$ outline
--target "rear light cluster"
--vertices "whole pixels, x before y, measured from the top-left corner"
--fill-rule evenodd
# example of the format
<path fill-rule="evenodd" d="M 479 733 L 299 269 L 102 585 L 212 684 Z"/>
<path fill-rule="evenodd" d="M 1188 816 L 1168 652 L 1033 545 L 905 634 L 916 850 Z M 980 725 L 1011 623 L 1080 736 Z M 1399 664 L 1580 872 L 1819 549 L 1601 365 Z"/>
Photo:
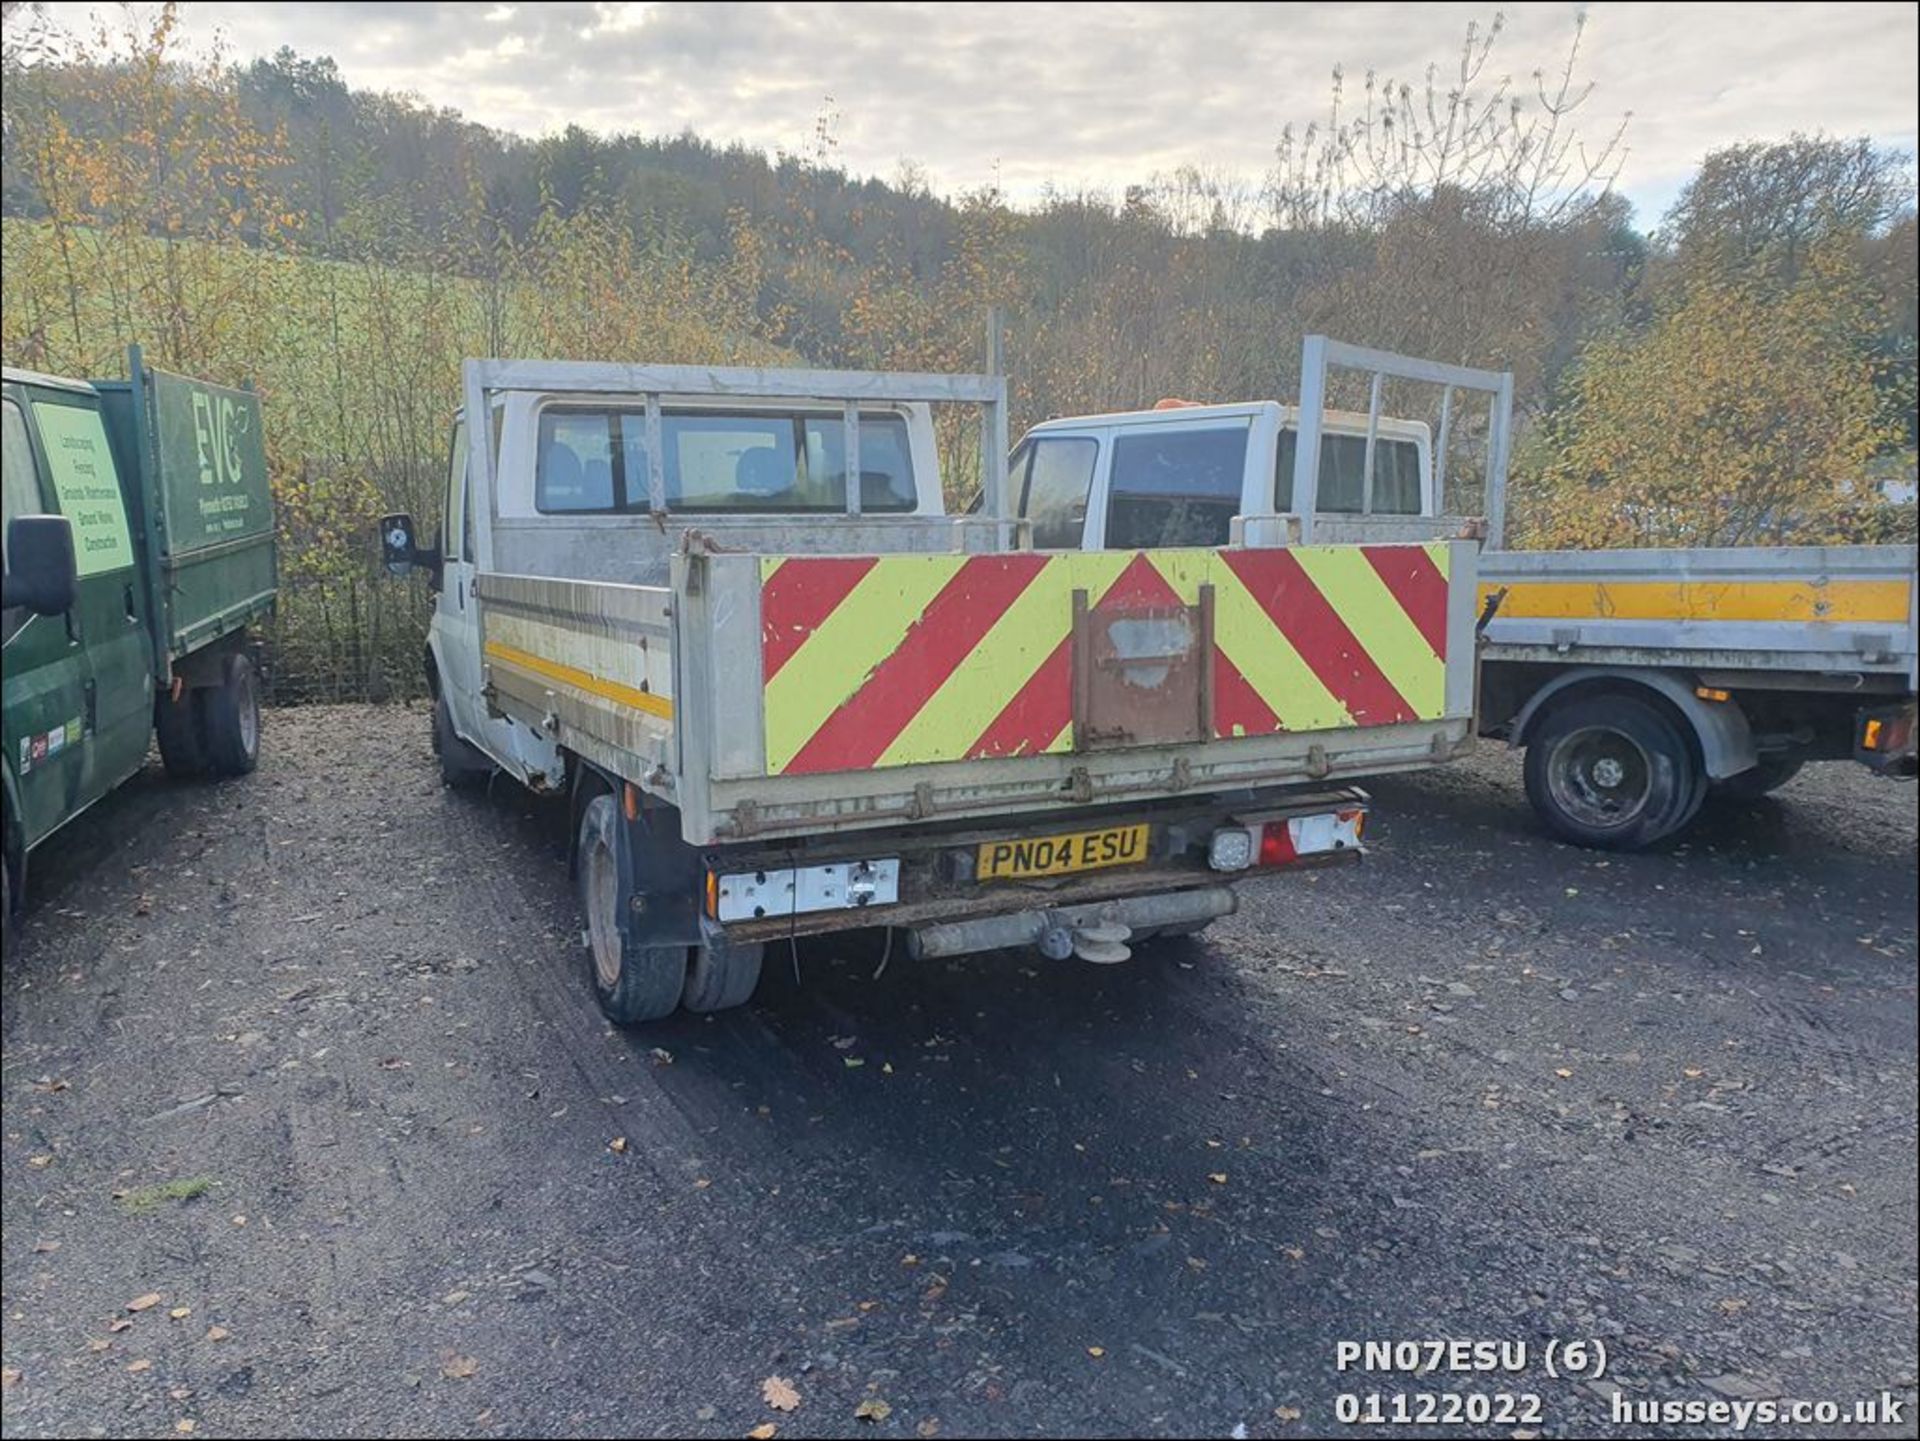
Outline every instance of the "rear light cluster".
<path fill-rule="evenodd" d="M 1910 713 L 1869 716 L 1863 722 L 1860 735 L 1860 748 L 1870 752 L 1889 754 L 1905 750 L 1913 744 L 1914 730 L 1914 716 Z"/>
<path fill-rule="evenodd" d="M 1361 849 L 1366 813 L 1364 808 L 1356 807 L 1337 811 L 1248 822 L 1215 830 L 1210 840 L 1208 859 L 1211 869 L 1229 872 L 1253 868 L 1286 866 L 1308 857 Z"/>

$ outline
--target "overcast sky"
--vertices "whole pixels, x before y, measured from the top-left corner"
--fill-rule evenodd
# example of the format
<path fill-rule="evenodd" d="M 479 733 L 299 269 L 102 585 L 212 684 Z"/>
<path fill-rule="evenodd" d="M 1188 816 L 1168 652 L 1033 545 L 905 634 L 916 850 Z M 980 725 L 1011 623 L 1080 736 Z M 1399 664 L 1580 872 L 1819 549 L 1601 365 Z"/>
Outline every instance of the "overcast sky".
<path fill-rule="evenodd" d="M 243 59 L 288 45 L 305 55 L 332 54 L 350 85 L 411 92 L 492 126 L 537 135 L 568 125 L 656 134 L 690 128 L 709 139 L 806 151 L 826 97 L 832 96 L 839 162 L 857 173 L 889 176 L 909 157 L 945 192 L 999 181 L 1016 199 L 1031 199 L 1047 184 L 1112 190 L 1189 162 L 1260 177 L 1283 124 L 1325 116 L 1332 68 L 1418 80 L 1429 62 L 1453 63 L 1469 20 L 1488 21 L 1496 6 L 1465 4 L 726 4 L 722 3 L 202 4 L 183 6 L 188 36 L 203 41 L 217 33 Z M 1490 68 L 1531 90 L 1534 69 L 1558 70 L 1580 9 L 1589 13 L 1582 72 L 1595 82 L 1582 130 L 1601 138 L 1630 110 L 1629 153 L 1619 183 L 1650 226 L 1706 151 L 1736 140 L 1778 138 L 1796 129 L 1867 135 L 1912 152 L 1920 103 L 1920 10 L 1911 4 L 1513 4 Z"/>

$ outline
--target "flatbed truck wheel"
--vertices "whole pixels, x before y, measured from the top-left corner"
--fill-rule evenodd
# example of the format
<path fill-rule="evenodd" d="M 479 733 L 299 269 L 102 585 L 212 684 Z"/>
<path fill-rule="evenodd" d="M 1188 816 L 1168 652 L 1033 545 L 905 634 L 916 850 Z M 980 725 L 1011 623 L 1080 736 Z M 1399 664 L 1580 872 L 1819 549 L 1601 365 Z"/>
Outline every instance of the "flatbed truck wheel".
<path fill-rule="evenodd" d="M 1805 763 L 1804 758 L 1792 756 L 1764 756 L 1753 768 L 1713 783 L 1715 791 L 1734 800 L 1755 800 L 1784 786 L 1800 772 Z"/>
<path fill-rule="evenodd" d="M 1654 704 L 1617 692 L 1568 700 L 1544 717 L 1527 745 L 1524 772 L 1527 795 L 1537 814 L 1554 832 L 1573 843 L 1594 848 L 1627 851 L 1648 846 L 1685 825 L 1698 810 L 1708 785 L 1689 738 L 1674 719 Z"/>
<path fill-rule="evenodd" d="M 632 901 L 632 890 L 622 877 L 616 833 L 621 819 L 613 796 L 603 794 L 590 799 L 582 813 L 577 841 L 576 872 L 581 904 L 586 917 L 589 972 L 601 1010 L 616 1024 L 631 1025 L 667 1017 L 679 1006 L 688 978 L 688 947 L 634 947 L 626 944 L 621 921 Z"/>
<path fill-rule="evenodd" d="M 764 945 L 725 945 L 701 944 L 690 949 L 682 1002 L 687 1010 L 698 1013 L 712 1012 L 739 1006 L 751 998 L 759 982 L 764 952 Z"/>
<path fill-rule="evenodd" d="M 485 755 L 460 737 L 454 729 L 444 691 L 435 699 L 432 717 L 432 746 L 439 763 L 443 783 L 452 788 L 464 788 L 476 786 L 489 778 L 494 767 Z"/>
<path fill-rule="evenodd" d="M 190 780 L 204 777 L 209 769 L 200 699 L 196 691 L 183 688 L 176 699 L 169 691 L 162 690 L 155 701 L 155 730 L 165 771 L 169 777 L 179 780 Z"/>
<path fill-rule="evenodd" d="M 249 656 L 237 651 L 221 659 L 218 684 L 202 688 L 197 697 L 202 721 L 201 735 L 208 769 L 216 776 L 230 777 L 251 773 L 258 763 L 261 720 L 257 676 Z"/>

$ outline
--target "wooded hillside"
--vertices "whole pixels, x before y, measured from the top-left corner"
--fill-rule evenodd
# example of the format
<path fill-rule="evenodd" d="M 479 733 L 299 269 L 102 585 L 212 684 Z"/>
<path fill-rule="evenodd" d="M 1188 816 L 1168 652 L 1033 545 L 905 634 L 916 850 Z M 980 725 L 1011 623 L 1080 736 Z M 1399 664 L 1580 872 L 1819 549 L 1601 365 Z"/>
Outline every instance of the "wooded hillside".
<path fill-rule="evenodd" d="M 1497 20 L 1423 78 L 1340 83 L 1322 120 L 1277 137 L 1270 173 L 1245 179 L 1188 169 L 1107 194 L 1061 191 L 1019 207 L 994 192 L 936 196 L 909 163 L 887 180 L 851 176 L 836 162 L 832 106 L 793 150 L 771 156 L 690 136 L 506 135 L 404 97 L 351 90 L 330 59 L 281 54 L 245 65 L 182 49 L 170 6 L 146 29 L 77 37 L 9 4 L 5 68 L 3 349 L 7 363 L 74 375 L 118 374 L 135 339 L 154 363 L 263 390 L 289 582 L 274 657 L 284 697 L 375 697 L 418 689 L 422 596 L 376 578 L 371 520 L 388 508 L 435 514 L 460 357 L 479 354 L 683 361 L 763 360 L 920 369 L 978 369 L 988 309 L 1003 311 L 1016 423 L 1179 397 L 1291 399 L 1300 337 L 1309 332 L 1515 372 L 1523 427 L 1513 506 L 1521 543 L 1618 545 L 1912 537 L 1914 508 L 1885 502 L 1880 482 L 1913 476 L 1916 234 L 1907 161 L 1862 142 L 1800 136 L 1711 154 L 1671 212 L 1651 226 L 1608 187 L 1630 135 L 1591 130 L 1575 37 L 1541 82 L 1501 80 L 1534 60 L 1503 55 Z M 1419 415 L 1429 397 L 1389 394 L 1389 409 Z"/>

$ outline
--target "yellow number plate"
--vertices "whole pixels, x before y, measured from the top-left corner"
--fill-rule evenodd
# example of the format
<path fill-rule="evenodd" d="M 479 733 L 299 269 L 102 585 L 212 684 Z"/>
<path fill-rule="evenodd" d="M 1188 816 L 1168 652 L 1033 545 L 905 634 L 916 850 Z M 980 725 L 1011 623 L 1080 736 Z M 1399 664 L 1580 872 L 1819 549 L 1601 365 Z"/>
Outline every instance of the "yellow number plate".
<path fill-rule="evenodd" d="M 978 848 L 976 874 L 980 880 L 1048 876 L 1132 864 L 1146 860 L 1149 825 L 1138 824 L 1077 833 L 984 842 Z"/>

